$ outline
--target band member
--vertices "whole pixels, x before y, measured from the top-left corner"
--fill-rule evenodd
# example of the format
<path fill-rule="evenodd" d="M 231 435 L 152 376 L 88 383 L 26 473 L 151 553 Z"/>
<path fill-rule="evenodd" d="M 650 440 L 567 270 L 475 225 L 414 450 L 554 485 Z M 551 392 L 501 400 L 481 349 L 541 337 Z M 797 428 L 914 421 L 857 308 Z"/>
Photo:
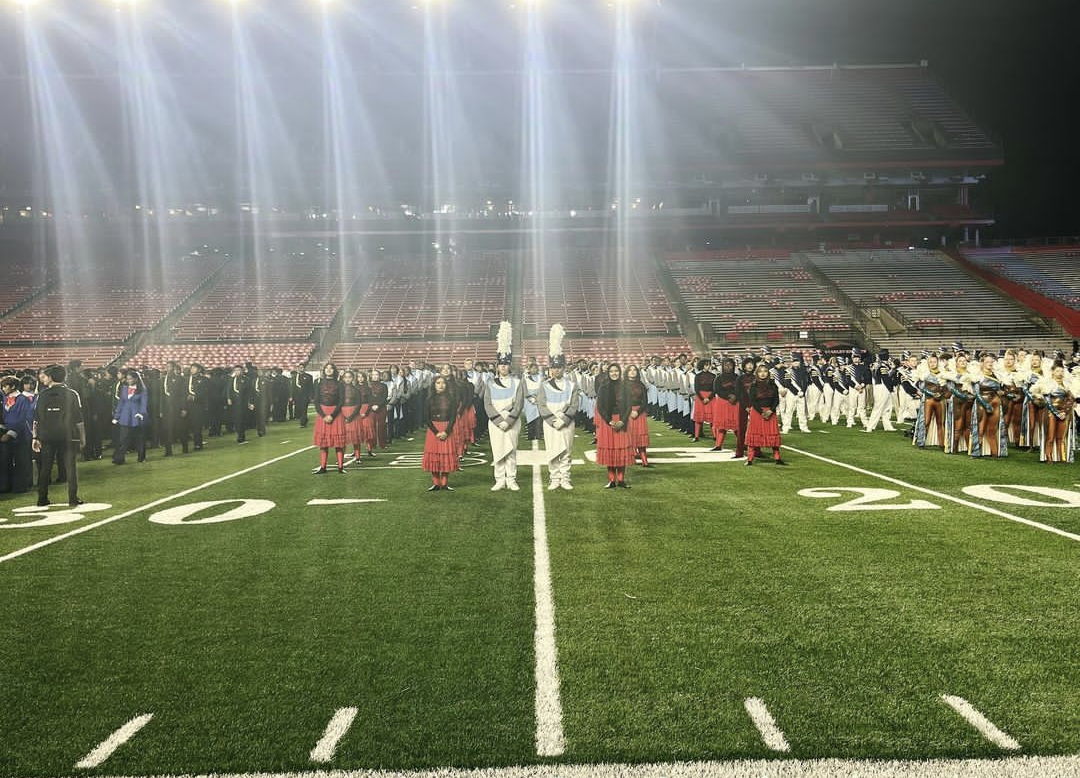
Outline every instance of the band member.
<path fill-rule="evenodd" d="M 37 398 L 32 425 L 32 452 L 39 454 L 38 496 L 37 507 L 49 506 L 48 489 L 53 464 L 58 458 L 64 460 L 69 507 L 75 507 L 83 502 L 78 496 L 78 482 L 76 464 L 76 453 L 85 446 L 85 431 L 79 394 L 65 386 L 66 371 L 62 366 L 54 365 L 44 369 L 38 377 L 43 388 Z"/>
<path fill-rule="evenodd" d="M 575 417 L 579 399 L 579 390 L 575 382 L 565 375 L 566 361 L 562 344 L 565 332 L 561 325 L 557 324 L 551 328 L 549 336 L 549 366 L 547 379 L 541 382 L 536 395 L 537 406 L 543 425 L 543 435 L 549 473 L 549 490 L 559 489 L 573 490 L 570 475 L 575 429 Z"/>
<path fill-rule="evenodd" d="M 928 447 L 945 447 L 945 401 L 951 394 L 946 384 L 946 374 L 941 368 L 939 354 L 933 353 L 928 356 L 925 368 L 918 374 L 920 390 L 922 397 L 915 425 L 913 444 L 921 448 Z"/>
<path fill-rule="evenodd" d="M 299 421 L 299 426 L 305 428 L 308 424 L 308 409 L 311 402 L 314 382 L 312 377 L 307 371 L 307 365 L 302 363 L 295 368 L 290 385 L 294 415 Z"/>
<path fill-rule="evenodd" d="M 640 460 L 641 465 L 646 468 L 650 467 L 647 454 L 647 450 L 649 443 L 649 434 L 647 422 L 647 389 L 640 377 L 640 369 L 635 365 L 629 365 L 626 370 L 623 381 L 628 411 L 626 428 L 636 460 Z"/>
<path fill-rule="evenodd" d="M 750 385 L 747 392 L 749 409 L 745 444 L 747 449 L 747 466 L 752 465 L 761 447 L 772 447 L 774 464 L 782 465 L 786 464 L 781 458 L 781 438 L 777 416 L 777 411 L 780 402 L 779 391 L 766 364 L 759 364 L 755 371 L 755 379 Z"/>
<path fill-rule="evenodd" d="M 197 363 L 192 363 L 189 367 L 189 373 L 187 377 L 185 407 L 188 425 L 193 437 L 194 450 L 201 450 L 203 446 L 203 430 L 205 422 L 209 397 L 209 381 L 204 372 L 203 366 Z"/>
<path fill-rule="evenodd" d="M 384 380 L 382 376 L 378 370 L 374 369 L 370 372 L 368 385 L 370 394 L 370 414 L 372 419 L 373 439 L 373 444 L 380 449 L 385 449 L 388 442 L 388 433 L 387 422 L 389 391 L 388 381 Z M 368 457 L 376 457 L 373 448 L 369 446 Z"/>
<path fill-rule="evenodd" d="M 1020 443 L 1021 424 L 1023 404 L 1023 389 L 1024 377 L 1018 367 L 1016 350 L 1007 349 L 1001 358 L 1000 363 L 995 365 L 995 371 L 1004 391 L 1002 412 L 1005 418 L 1005 422 L 1009 445 L 1015 445 Z"/>
<path fill-rule="evenodd" d="M 431 474 L 432 484 L 427 491 L 455 490 L 448 485 L 448 473 L 459 470 L 459 457 L 453 442 L 453 429 L 458 420 L 458 401 L 449 390 L 448 377 L 440 374 L 434 377 L 431 392 L 428 396 L 426 414 L 428 418 L 428 425 L 422 459 L 422 469 Z"/>
<path fill-rule="evenodd" d="M 33 471 L 31 445 L 34 410 L 33 402 L 21 393 L 19 380 L 13 376 L 5 376 L 0 382 L 2 397 L 0 432 L 0 493 L 24 493 L 32 487 Z"/>
<path fill-rule="evenodd" d="M 869 385 L 873 406 L 867 423 L 863 431 L 869 433 L 876 429 L 879 421 L 885 431 L 895 431 L 890 417 L 894 409 L 894 391 L 898 380 L 894 367 L 887 350 L 881 350 L 874 361 L 869 365 L 870 381 Z"/>
<path fill-rule="evenodd" d="M 112 461 L 117 465 L 124 465 L 127 449 L 132 448 L 136 451 L 138 463 L 146 460 L 146 422 L 148 415 L 148 393 L 139 373 L 134 370 L 128 370 L 123 384 L 120 388 L 112 422 L 117 433 Z"/>
<path fill-rule="evenodd" d="M 1051 370 L 1051 376 L 1040 380 L 1036 387 L 1037 395 L 1044 399 L 1046 409 L 1045 424 L 1040 451 L 1040 462 L 1073 462 L 1076 443 L 1075 391 L 1076 381 L 1071 382 L 1062 362 L 1056 360 Z"/>
<path fill-rule="evenodd" d="M 739 425 L 736 437 L 735 457 L 739 458 L 745 455 L 746 446 L 745 439 L 750 405 L 749 390 L 755 379 L 756 362 L 752 356 L 748 356 L 743 359 L 741 366 L 742 372 L 738 377 L 736 386 L 738 390 L 737 397 L 739 408 Z"/>
<path fill-rule="evenodd" d="M 717 440 L 717 431 L 714 421 L 712 404 L 714 400 L 716 375 L 708 369 L 708 362 L 702 358 L 697 364 L 697 373 L 694 379 L 694 398 L 692 419 L 694 424 L 693 442 L 697 442 L 702 434 L 704 422 L 710 422 L 713 439 Z"/>
<path fill-rule="evenodd" d="M 524 377 L 525 393 L 524 415 L 528 441 L 540 440 L 542 434 L 542 423 L 537 404 L 537 395 L 543 376 L 537 363 L 533 361 L 528 365 Z"/>
<path fill-rule="evenodd" d="M 715 444 L 711 451 L 721 451 L 728 430 L 734 431 L 737 437 L 739 428 L 738 377 L 735 372 L 735 361 L 731 358 L 721 359 L 721 367 L 714 380 L 711 423 L 714 435 Z"/>
<path fill-rule="evenodd" d="M 180 365 L 174 361 L 170 361 L 162 380 L 162 434 L 164 446 L 164 457 L 173 456 L 173 443 L 180 441 L 183 453 L 188 453 L 188 441 L 185 387 L 187 382 L 181 371 Z"/>
<path fill-rule="evenodd" d="M 630 413 L 628 392 L 624 390 L 621 367 L 613 362 L 608 367 L 605 379 L 596 383 L 597 401 L 596 405 L 597 463 L 607 468 L 608 482 L 605 488 L 612 489 L 617 487 L 631 488 L 625 479 L 625 470 L 634 460 L 632 444 L 627 429 L 627 423 Z"/>
<path fill-rule="evenodd" d="M 315 388 L 315 399 L 319 413 L 316 421 L 314 433 L 314 445 L 320 448 L 320 466 L 316 473 L 324 475 L 327 471 L 328 450 L 333 447 L 336 452 L 337 466 L 339 473 L 346 473 L 344 465 L 345 425 L 342 413 L 342 401 L 343 391 L 337 367 L 329 361 L 322 369 L 320 380 Z"/>
<path fill-rule="evenodd" d="M 505 321 L 500 324 L 498 336 L 497 363 L 497 374 L 484 385 L 484 407 L 489 420 L 489 435 L 494 466 L 495 482 L 492 491 L 507 489 L 518 492 L 519 487 L 516 481 L 518 439 L 520 431 L 520 419 L 524 406 L 524 382 L 509 374 L 512 363 L 512 333 L 510 323 Z"/>
<path fill-rule="evenodd" d="M 946 375 L 946 384 L 951 396 L 946 400 L 945 417 L 945 453 L 969 453 L 971 439 L 971 411 L 974 399 L 969 359 L 966 353 L 958 352 L 954 358 L 952 371 Z"/>
<path fill-rule="evenodd" d="M 357 382 L 356 372 L 347 369 L 341 372 L 341 413 L 345 427 L 345 446 L 353 446 L 353 459 L 357 466 L 361 460 L 361 447 L 365 440 L 365 423 L 362 416 L 366 415 L 367 407 L 363 397 L 363 391 Z"/>
<path fill-rule="evenodd" d="M 1007 434 L 1004 421 L 1003 404 L 1004 388 L 994 371 L 994 355 L 987 353 L 982 356 L 979 375 L 973 383 L 974 397 L 972 416 L 972 439 L 969 454 L 974 457 L 990 456 L 995 457 L 1004 457 L 1008 455 Z"/>
<path fill-rule="evenodd" d="M 1042 434 L 1046 424 L 1046 405 L 1044 400 L 1035 398 L 1034 388 L 1043 378 L 1043 352 L 1035 351 L 1030 355 L 1022 386 L 1023 395 L 1019 439 L 1018 443 L 1020 450 L 1042 449 Z"/>
<path fill-rule="evenodd" d="M 248 413 L 255 408 L 251 395 L 251 387 L 245 374 L 243 365 L 235 365 L 226 385 L 226 404 L 233 429 L 236 435 L 237 444 L 246 443 L 246 433 Z"/>

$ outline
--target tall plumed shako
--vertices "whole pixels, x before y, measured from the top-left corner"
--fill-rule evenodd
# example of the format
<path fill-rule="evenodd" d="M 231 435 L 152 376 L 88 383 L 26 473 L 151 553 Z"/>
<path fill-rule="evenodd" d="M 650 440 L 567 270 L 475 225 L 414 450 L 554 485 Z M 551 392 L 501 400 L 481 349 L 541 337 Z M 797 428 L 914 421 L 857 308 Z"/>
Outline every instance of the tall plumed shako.
<path fill-rule="evenodd" d="M 549 335 L 549 346 L 548 350 L 550 367 L 566 367 L 566 359 L 563 348 L 563 342 L 565 335 L 565 330 L 563 326 L 557 323 L 551 327 Z"/>
<path fill-rule="evenodd" d="M 497 337 L 497 364 L 512 365 L 512 326 L 510 322 L 506 321 L 502 321 L 499 326 Z"/>

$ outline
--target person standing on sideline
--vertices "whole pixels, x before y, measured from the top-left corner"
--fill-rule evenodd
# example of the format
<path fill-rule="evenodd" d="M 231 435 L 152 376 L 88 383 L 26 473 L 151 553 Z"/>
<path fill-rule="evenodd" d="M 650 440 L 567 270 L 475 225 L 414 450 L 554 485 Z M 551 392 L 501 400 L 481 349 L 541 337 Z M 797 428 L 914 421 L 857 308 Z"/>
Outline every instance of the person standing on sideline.
<path fill-rule="evenodd" d="M 536 404 L 543 424 L 542 431 L 550 478 L 549 490 L 559 489 L 572 490 L 570 474 L 575 428 L 575 417 L 579 401 L 579 390 L 575 382 L 565 375 L 566 361 L 562 343 L 566 332 L 561 324 L 552 325 L 549 337 L 549 366 L 547 379 L 540 383 L 536 393 Z"/>
<path fill-rule="evenodd" d="M 125 464 L 126 453 L 130 447 L 135 450 L 138 462 L 145 462 L 147 442 L 146 437 L 146 429 L 148 413 L 148 393 L 139 373 L 134 370 L 127 370 L 124 381 L 118 391 L 117 403 L 114 411 L 112 423 L 117 431 L 112 460 L 115 465 Z"/>
<path fill-rule="evenodd" d="M 762 363 L 755 368 L 755 381 L 748 387 L 747 396 L 749 408 L 745 444 L 747 452 L 746 466 L 751 466 L 761 447 L 772 447 L 774 462 L 778 465 L 786 465 L 781 458 L 781 435 L 777 418 L 777 410 L 780 404 L 779 389 L 770 376 L 768 368 Z"/>
<path fill-rule="evenodd" d="M 312 399 L 314 384 L 313 378 L 307 371 L 307 364 L 301 363 L 295 368 L 290 386 L 292 397 L 294 417 L 299 420 L 299 425 L 302 429 L 308 425 L 308 409 Z"/>
<path fill-rule="evenodd" d="M 516 481 L 518 440 L 520 431 L 520 419 L 524 406 L 524 382 L 510 374 L 512 362 L 512 332 L 510 323 L 505 321 L 500 324 L 497 345 L 497 374 L 484 385 L 484 405 L 489 422 L 488 428 L 495 474 L 495 483 L 491 491 L 507 490 L 518 491 L 519 487 Z"/>
<path fill-rule="evenodd" d="M 39 377 L 43 389 L 39 394 L 34 414 L 32 430 L 32 450 L 40 455 L 38 493 L 37 506 L 42 507 L 49 505 L 48 493 L 49 479 L 54 461 L 63 461 L 66 466 L 69 507 L 75 507 L 83 502 L 78 496 L 78 483 L 76 466 L 77 452 L 85 446 L 85 428 L 83 420 L 81 403 L 78 393 L 64 385 L 66 371 L 62 366 L 54 365 L 44 369 Z"/>

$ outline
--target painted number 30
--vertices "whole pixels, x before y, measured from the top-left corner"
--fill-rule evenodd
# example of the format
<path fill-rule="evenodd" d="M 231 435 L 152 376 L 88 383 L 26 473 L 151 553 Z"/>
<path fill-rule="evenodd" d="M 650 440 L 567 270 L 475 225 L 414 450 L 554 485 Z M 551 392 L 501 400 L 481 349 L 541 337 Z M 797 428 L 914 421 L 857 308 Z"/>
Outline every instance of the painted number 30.
<path fill-rule="evenodd" d="M 966 486 L 961 490 L 971 497 L 1007 505 L 1054 508 L 1080 508 L 1080 492 L 1057 488 L 1027 485 L 983 485 Z M 804 488 L 797 493 L 801 496 L 812 498 L 840 498 L 845 492 L 859 496 L 827 508 L 829 512 L 844 511 L 915 510 L 938 509 L 942 507 L 926 500 L 917 499 L 906 502 L 887 502 L 901 497 L 901 493 L 892 489 L 856 487 Z"/>

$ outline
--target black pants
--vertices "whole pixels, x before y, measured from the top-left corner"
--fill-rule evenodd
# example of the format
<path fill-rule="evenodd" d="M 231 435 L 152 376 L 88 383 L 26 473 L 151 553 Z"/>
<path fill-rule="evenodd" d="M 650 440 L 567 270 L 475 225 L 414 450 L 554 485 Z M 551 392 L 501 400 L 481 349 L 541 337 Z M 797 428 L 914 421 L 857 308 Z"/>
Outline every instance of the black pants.
<path fill-rule="evenodd" d="M 0 492 L 22 493 L 28 491 L 32 485 L 33 473 L 32 454 L 29 439 L 0 442 Z"/>
<path fill-rule="evenodd" d="M 41 441 L 41 448 L 39 466 L 38 494 L 39 502 L 48 502 L 48 489 L 51 472 L 54 463 L 63 464 L 63 470 L 66 474 L 69 504 L 75 502 L 78 497 L 78 490 L 76 464 L 76 456 L 79 447 L 77 442 L 72 441 L 62 442 L 53 442 Z"/>
<path fill-rule="evenodd" d="M 116 424 L 116 442 L 112 461 L 116 464 L 124 463 L 127 451 L 131 449 L 135 451 L 139 462 L 145 461 L 146 455 L 146 430 L 142 427 L 130 427 Z"/>
<path fill-rule="evenodd" d="M 295 402 L 294 408 L 295 416 L 299 421 L 299 427 L 307 427 L 309 419 L 308 412 L 310 403 L 307 401 L 301 401 L 299 400 Z"/>

